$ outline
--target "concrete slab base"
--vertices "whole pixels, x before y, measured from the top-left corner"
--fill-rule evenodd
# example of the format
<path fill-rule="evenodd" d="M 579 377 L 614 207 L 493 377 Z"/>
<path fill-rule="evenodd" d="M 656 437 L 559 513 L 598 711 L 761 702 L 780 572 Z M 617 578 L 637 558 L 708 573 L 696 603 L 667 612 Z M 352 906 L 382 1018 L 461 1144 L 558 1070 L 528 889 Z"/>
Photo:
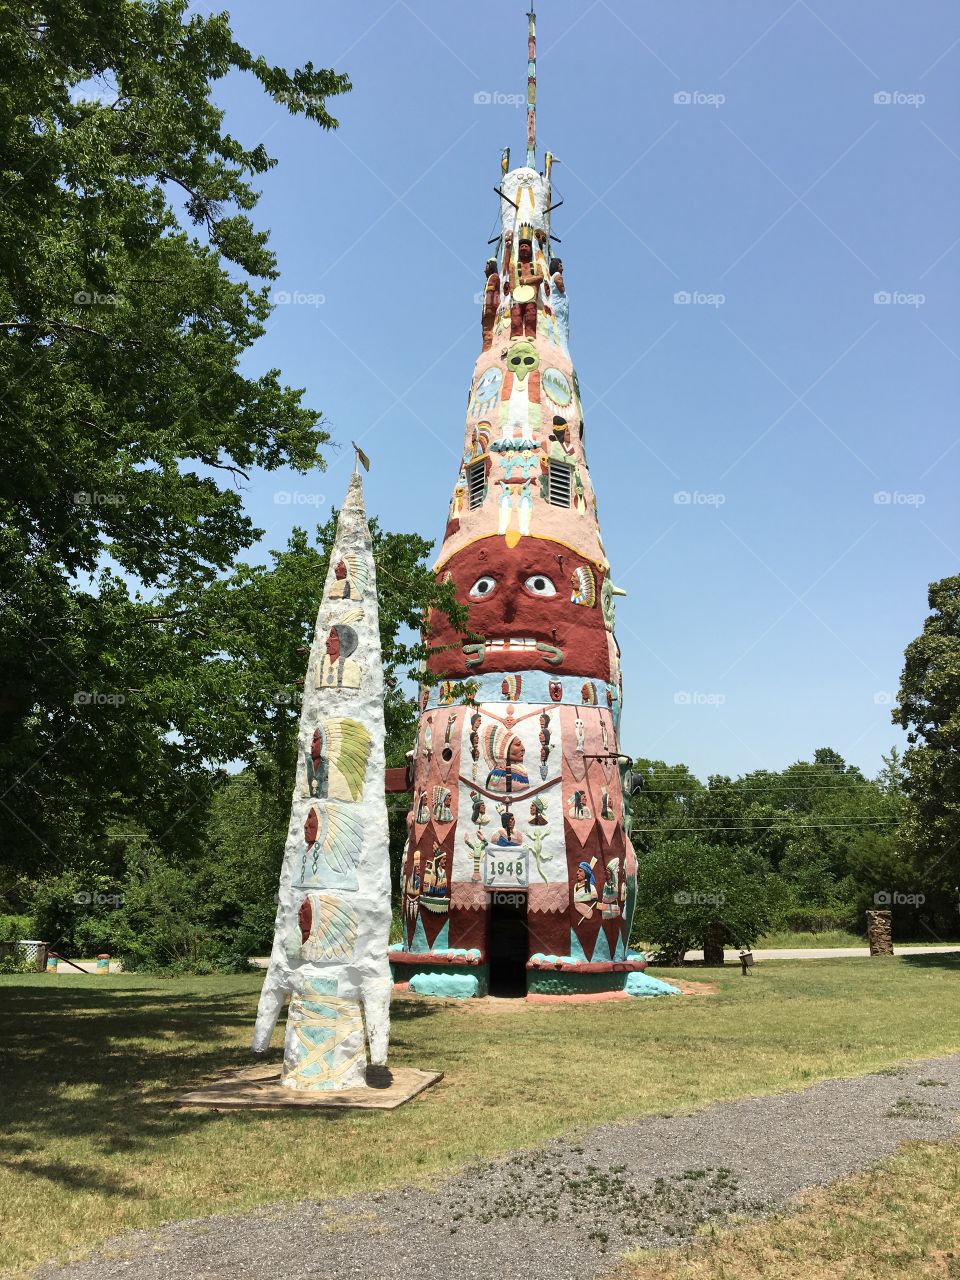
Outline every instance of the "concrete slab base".
<path fill-rule="evenodd" d="M 368 1087 L 333 1090 L 304 1091 L 287 1088 L 280 1084 L 280 1068 L 276 1065 L 259 1065 L 228 1073 L 199 1088 L 174 1099 L 174 1106 L 222 1110 L 236 1109 L 317 1108 L 330 1110 L 359 1109 L 375 1109 L 392 1110 L 411 1100 L 442 1079 L 443 1073 L 410 1068 L 370 1069 Z"/>

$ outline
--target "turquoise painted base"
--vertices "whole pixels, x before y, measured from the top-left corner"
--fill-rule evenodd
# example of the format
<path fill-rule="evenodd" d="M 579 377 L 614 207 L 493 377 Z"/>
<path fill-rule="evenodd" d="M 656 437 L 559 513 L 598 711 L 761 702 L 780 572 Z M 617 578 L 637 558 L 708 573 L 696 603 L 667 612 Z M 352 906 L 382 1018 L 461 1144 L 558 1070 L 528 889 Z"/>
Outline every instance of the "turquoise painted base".
<path fill-rule="evenodd" d="M 622 992 L 635 997 L 650 997 L 682 994 L 678 988 L 642 972 L 579 973 L 575 970 L 527 969 L 527 993 L 531 995 L 580 995 L 613 992 Z M 417 994 L 442 998 L 469 999 L 488 995 L 489 971 L 487 965 L 461 966 L 419 964 L 414 966 L 393 962 L 392 967 L 395 982 L 409 982 L 409 989 Z"/>
<path fill-rule="evenodd" d="M 489 972 L 487 965 L 466 966 L 434 965 L 423 964 L 414 966 L 393 963 L 392 968 L 395 982 L 408 982 L 410 990 L 418 994 L 444 998 L 467 999 L 485 996 L 488 992 Z"/>
<path fill-rule="evenodd" d="M 589 994 L 623 991 L 628 974 L 621 971 L 614 971 L 603 973 L 579 973 L 574 970 L 544 970 L 528 969 L 527 974 L 528 995 L 566 995 Z"/>
<path fill-rule="evenodd" d="M 681 991 L 677 988 L 644 972 L 635 972 L 628 975 L 625 988 L 628 995 L 641 997 L 658 996 L 681 995 Z"/>

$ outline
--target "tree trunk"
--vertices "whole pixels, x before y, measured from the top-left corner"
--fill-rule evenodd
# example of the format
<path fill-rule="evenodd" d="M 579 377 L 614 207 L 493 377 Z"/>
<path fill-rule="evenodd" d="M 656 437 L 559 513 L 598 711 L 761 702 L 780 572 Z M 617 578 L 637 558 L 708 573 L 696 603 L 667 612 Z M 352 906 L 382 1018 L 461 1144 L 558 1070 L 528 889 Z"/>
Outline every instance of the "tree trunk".
<path fill-rule="evenodd" d="M 704 961 L 705 966 L 722 966 L 724 962 L 724 929 L 722 923 L 713 923 L 706 928 L 703 941 Z"/>

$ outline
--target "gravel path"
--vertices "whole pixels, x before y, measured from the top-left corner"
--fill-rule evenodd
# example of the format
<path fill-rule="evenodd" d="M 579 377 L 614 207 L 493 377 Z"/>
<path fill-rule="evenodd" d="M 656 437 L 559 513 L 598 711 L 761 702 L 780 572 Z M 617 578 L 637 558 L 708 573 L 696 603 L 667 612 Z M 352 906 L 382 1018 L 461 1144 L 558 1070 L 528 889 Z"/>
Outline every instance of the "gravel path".
<path fill-rule="evenodd" d="M 763 1212 L 783 1204 L 805 1186 L 829 1182 L 878 1161 L 905 1139 L 944 1139 L 956 1134 L 955 1113 L 960 1110 L 960 1053 L 857 1079 L 823 1082 L 801 1092 L 715 1105 L 694 1115 L 652 1116 L 624 1125 L 608 1125 L 475 1166 L 429 1190 L 410 1186 L 368 1198 L 271 1207 L 249 1216 L 188 1221 L 112 1241 L 105 1254 L 63 1269 L 45 1265 L 36 1280 L 235 1280 L 348 1280 L 481 1280 L 582 1280 L 610 1272 L 625 1248 L 677 1244 L 705 1221 L 736 1212 Z"/>

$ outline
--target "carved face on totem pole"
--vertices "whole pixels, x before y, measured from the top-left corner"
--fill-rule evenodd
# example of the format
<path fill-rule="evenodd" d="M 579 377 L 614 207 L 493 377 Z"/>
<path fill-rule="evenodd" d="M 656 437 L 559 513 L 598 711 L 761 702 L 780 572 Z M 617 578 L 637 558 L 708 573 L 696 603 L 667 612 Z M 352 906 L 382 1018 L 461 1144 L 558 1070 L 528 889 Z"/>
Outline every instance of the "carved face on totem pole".
<path fill-rule="evenodd" d="M 570 674 L 588 675 L 606 681 L 610 676 L 607 634 L 599 602 L 599 591 L 583 592 L 584 581 L 595 582 L 602 576 L 597 567 L 562 544 L 527 536 L 511 549 L 502 538 L 492 537 L 478 541 L 456 553 L 444 566 L 444 574 L 454 585 L 458 601 L 469 607 L 468 629 L 483 639 L 457 634 L 444 615 L 433 615 L 432 646 L 453 646 L 430 659 L 431 671 L 459 678 L 491 671 L 517 672 L 543 670 L 557 675 Z"/>
<path fill-rule="evenodd" d="M 529 341 L 521 340 L 513 343 L 509 349 L 506 362 L 508 371 L 514 374 L 516 378 L 522 382 L 528 374 L 536 371 L 540 364 L 540 356 L 535 346 Z"/>

